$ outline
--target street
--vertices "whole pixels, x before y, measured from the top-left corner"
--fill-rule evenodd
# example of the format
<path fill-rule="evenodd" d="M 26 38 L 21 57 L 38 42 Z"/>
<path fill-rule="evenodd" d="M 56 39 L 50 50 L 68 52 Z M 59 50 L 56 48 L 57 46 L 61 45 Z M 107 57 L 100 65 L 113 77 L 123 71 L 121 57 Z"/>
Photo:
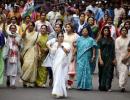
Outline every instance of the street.
<path fill-rule="evenodd" d="M 112 92 L 102 92 L 98 91 L 98 79 L 97 75 L 94 75 L 93 82 L 93 91 L 82 91 L 74 89 L 70 90 L 68 90 L 68 98 L 64 98 L 61 100 L 130 100 L 130 76 L 127 84 L 127 89 L 126 87 L 127 92 L 126 93 L 122 93 L 119 91 L 118 82 L 118 81 L 116 77 L 114 77 L 112 87 Z M 53 89 L 49 88 L 22 88 L 22 85 L 18 80 L 17 84 L 17 88 L 15 89 L 7 88 L 4 83 L 4 86 L 1 86 L 0 91 L 0 100 L 55 100 L 55 99 L 51 94 L 51 90 Z"/>

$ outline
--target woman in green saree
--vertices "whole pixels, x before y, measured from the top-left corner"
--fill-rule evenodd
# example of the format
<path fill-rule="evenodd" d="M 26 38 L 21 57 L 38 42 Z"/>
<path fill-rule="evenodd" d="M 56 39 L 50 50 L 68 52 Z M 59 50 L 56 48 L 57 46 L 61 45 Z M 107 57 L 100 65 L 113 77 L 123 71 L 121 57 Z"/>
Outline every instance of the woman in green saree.
<path fill-rule="evenodd" d="M 94 17 L 89 17 L 87 20 L 87 21 L 91 28 L 94 35 L 93 38 L 96 39 L 97 39 L 99 30 L 98 26 L 95 22 L 95 21 Z"/>
<path fill-rule="evenodd" d="M 41 65 L 43 61 L 46 57 L 48 53 L 48 48 L 46 47 L 46 43 L 48 39 L 47 28 L 47 26 L 46 25 L 42 25 L 41 28 L 41 33 L 39 38 L 37 42 L 39 53 L 38 66 L 37 77 L 36 82 L 36 86 L 41 87 L 45 87 L 45 86 L 47 79 L 48 72 L 46 67 L 42 66 Z"/>
<path fill-rule="evenodd" d="M 3 76 L 4 72 L 3 74 L 4 68 L 4 62 L 2 56 L 3 47 L 5 43 L 4 36 L 2 32 L 0 32 L 0 85 L 3 84 Z"/>

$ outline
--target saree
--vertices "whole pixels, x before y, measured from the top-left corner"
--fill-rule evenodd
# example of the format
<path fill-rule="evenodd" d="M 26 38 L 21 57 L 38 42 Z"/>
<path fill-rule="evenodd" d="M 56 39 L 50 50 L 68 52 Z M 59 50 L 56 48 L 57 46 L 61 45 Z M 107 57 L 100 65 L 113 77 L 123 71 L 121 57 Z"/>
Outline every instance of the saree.
<path fill-rule="evenodd" d="M 0 34 L 0 85 L 3 84 L 3 76 L 4 72 L 3 74 L 4 69 L 4 65 L 3 56 L 3 49 L 2 49 L 5 43 L 4 36 L 1 32 Z"/>
<path fill-rule="evenodd" d="M 63 48 L 59 47 L 57 48 L 58 44 L 57 42 L 53 45 L 54 49 L 53 47 L 53 51 L 55 54 L 54 58 L 55 56 L 55 58 L 53 62 L 53 68 L 52 66 L 53 73 L 53 77 L 54 81 L 53 86 L 52 95 L 60 96 L 64 96 L 67 97 L 66 83 L 65 85 L 66 81 L 66 76 L 67 72 L 66 71 L 67 63 L 68 59 L 67 61 L 67 55 L 64 51 Z M 70 49 L 70 45 L 67 43 L 63 42 L 62 45 L 63 47 L 64 45 L 64 47 L 68 52 Z M 56 47 L 57 49 L 55 49 Z"/>
<path fill-rule="evenodd" d="M 84 38 L 86 37 L 81 36 L 76 42 L 77 47 L 77 51 L 76 64 L 76 77 L 77 81 L 76 84 L 78 89 L 89 90 L 93 89 L 92 88 L 92 73 L 91 75 L 92 71 L 91 73 L 92 63 L 91 65 L 92 61 L 91 63 L 92 53 L 92 48 L 93 48 L 97 45 L 95 41 L 90 37 Z"/>
<path fill-rule="evenodd" d="M 46 51 L 42 50 L 48 48 L 46 47 L 46 43 L 48 39 L 48 35 L 41 35 L 38 40 L 37 43 L 40 48 L 40 53 L 41 51 L 40 56 L 41 56 L 38 60 L 38 68 L 36 81 L 36 85 L 42 87 L 42 85 L 46 83 L 48 74 L 47 68 L 43 66 L 40 65 L 42 65 L 42 61 L 45 60 L 46 57 L 48 53 L 48 51 Z"/>
<path fill-rule="evenodd" d="M 98 44 L 99 48 L 101 51 L 101 57 L 103 61 L 104 64 L 102 65 L 99 64 L 99 74 L 98 72 L 99 76 L 99 90 L 107 91 L 107 90 L 111 89 L 111 85 L 113 77 L 114 67 L 113 61 L 115 58 L 115 46 L 114 41 L 113 39 L 103 38 L 99 40 Z"/>
<path fill-rule="evenodd" d="M 38 50 L 36 44 L 37 39 L 38 37 L 38 33 L 34 31 L 30 33 L 28 33 L 27 31 L 26 36 L 24 39 L 24 48 L 22 52 L 22 55 L 24 55 L 23 60 L 22 70 L 21 79 L 23 80 L 24 84 L 25 85 L 30 86 L 34 86 L 34 84 L 36 80 L 37 73 L 38 59 Z"/>
<path fill-rule="evenodd" d="M 0 85 L 3 84 L 3 79 L 4 75 L 3 77 L 4 73 L 3 74 L 4 71 L 4 62 L 2 56 L 2 49 L 0 47 Z"/>
<path fill-rule="evenodd" d="M 95 40 L 98 36 L 98 32 L 99 30 L 97 25 L 95 25 L 91 26 L 91 28 L 93 33 L 93 37 Z"/>

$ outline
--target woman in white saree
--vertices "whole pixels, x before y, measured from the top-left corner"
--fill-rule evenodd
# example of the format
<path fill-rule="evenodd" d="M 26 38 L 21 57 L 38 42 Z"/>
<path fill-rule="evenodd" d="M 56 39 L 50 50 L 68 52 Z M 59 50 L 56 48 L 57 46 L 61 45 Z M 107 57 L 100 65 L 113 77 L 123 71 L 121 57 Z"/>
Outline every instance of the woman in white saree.
<path fill-rule="evenodd" d="M 57 35 L 57 41 L 49 48 L 52 54 L 54 54 L 53 65 L 52 69 L 53 73 L 53 80 L 54 78 L 53 86 L 52 95 L 56 96 L 56 98 L 65 97 L 67 97 L 66 85 L 65 82 L 66 84 L 65 77 L 66 74 L 65 67 L 67 67 L 67 59 L 66 59 L 70 50 L 70 45 L 67 43 L 63 42 L 64 40 L 64 35 L 61 33 Z M 52 40 L 48 41 L 48 42 L 52 42 L 50 41 Z"/>

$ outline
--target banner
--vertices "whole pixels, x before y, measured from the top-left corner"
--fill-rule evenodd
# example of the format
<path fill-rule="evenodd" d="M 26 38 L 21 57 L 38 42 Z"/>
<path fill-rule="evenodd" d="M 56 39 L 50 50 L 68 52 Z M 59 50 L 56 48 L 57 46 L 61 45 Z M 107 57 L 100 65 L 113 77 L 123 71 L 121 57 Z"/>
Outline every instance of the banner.
<path fill-rule="evenodd" d="M 26 3 L 23 11 L 21 15 L 24 19 L 25 16 L 31 15 L 32 11 L 33 13 L 34 7 L 34 0 L 27 0 L 27 3 Z"/>

